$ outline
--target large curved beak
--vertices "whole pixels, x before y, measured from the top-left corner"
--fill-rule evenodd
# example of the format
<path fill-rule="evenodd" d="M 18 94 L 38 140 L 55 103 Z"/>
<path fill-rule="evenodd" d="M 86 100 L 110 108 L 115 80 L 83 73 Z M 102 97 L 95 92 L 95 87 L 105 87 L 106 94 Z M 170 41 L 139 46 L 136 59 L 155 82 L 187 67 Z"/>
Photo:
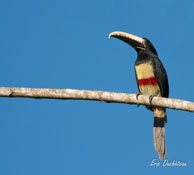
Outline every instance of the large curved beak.
<path fill-rule="evenodd" d="M 145 50 L 146 48 L 145 43 L 143 38 L 137 36 L 124 32 L 119 31 L 115 31 L 115 32 L 110 33 L 108 37 L 111 38 L 109 37 L 114 37 L 119 39 L 125 42 L 131 46 L 135 49 L 143 49 Z"/>

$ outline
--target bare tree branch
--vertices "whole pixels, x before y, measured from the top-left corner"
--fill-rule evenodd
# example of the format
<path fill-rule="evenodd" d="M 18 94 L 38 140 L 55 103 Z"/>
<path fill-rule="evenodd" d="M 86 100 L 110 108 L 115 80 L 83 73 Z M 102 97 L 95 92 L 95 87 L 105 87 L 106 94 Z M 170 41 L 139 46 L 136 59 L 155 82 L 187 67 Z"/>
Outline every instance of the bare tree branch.
<path fill-rule="evenodd" d="M 111 103 L 117 103 L 134 104 L 149 105 L 156 106 L 175 109 L 178 110 L 182 110 L 192 112 L 194 112 L 194 103 L 186 101 L 175 99 L 156 97 L 153 98 L 152 103 L 151 105 L 149 101 L 149 96 L 144 95 L 140 95 L 137 101 L 136 96 L 136 94 L 118 93 L 114 92 L 102 91 L 82 90 L 68 89 L 54 89 L 32 88 L 26 88 L 4 87 L 0 87 L 0 97 L 21 97 L 25 98 L 46 99 L 55 99 L 70 100 L 74 99 L 75 100 L 91 100 L 104 102 Z"/>

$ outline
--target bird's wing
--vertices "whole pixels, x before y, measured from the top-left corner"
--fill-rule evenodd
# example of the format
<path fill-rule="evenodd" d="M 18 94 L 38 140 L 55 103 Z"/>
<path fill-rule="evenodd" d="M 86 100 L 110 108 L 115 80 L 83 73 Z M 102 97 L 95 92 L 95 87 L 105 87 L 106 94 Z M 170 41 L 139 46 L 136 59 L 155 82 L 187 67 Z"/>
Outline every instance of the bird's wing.
<path fill-rule="evenodd" d="M 162 97 L 168 97 L 169 95 L 169 90 L 168 79 L 166 71 L 162 63 L 159 59 L 158 57 L 157 59 L 155 59 L 153 60 L 154 66 L 154 73 L 157 81 L 159 85 Z"/>

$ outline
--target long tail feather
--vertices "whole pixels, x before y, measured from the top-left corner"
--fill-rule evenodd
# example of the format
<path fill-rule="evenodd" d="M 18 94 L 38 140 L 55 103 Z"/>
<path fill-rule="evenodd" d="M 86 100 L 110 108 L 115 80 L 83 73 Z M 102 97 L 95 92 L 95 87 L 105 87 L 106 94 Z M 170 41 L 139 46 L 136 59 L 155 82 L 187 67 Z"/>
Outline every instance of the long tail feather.
<path fill-rule="evenodd" d="M 155 108 L 154 111 L 154 126 L 153 131 L 154 141 L 154 145 L 155 149 L 158 153 L 158 156 L 161 161 L 164 157 L 165 159 L 167 154 L 166 148 L 165 139 L 165 122 L 167 122 L 166 112 L 164 108 Z"/>

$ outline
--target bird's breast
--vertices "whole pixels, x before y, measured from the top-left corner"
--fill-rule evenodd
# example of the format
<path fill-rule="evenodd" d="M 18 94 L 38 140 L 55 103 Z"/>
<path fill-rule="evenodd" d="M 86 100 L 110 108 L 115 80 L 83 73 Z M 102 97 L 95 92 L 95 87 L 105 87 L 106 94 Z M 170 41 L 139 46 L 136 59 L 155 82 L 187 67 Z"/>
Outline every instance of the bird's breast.
<path fill-rule="evenodd" d="M 154 70 L 152 62 L 146 62 L 148 63 L 143 63 L 135 66 L 136 73 L 137 77 L 137 81 L 139 88 L 139 89 L 142 94 L 149 95 L 158 95 L 160 90 L 159 87 L 159 86 L 154 74 Z"/>

